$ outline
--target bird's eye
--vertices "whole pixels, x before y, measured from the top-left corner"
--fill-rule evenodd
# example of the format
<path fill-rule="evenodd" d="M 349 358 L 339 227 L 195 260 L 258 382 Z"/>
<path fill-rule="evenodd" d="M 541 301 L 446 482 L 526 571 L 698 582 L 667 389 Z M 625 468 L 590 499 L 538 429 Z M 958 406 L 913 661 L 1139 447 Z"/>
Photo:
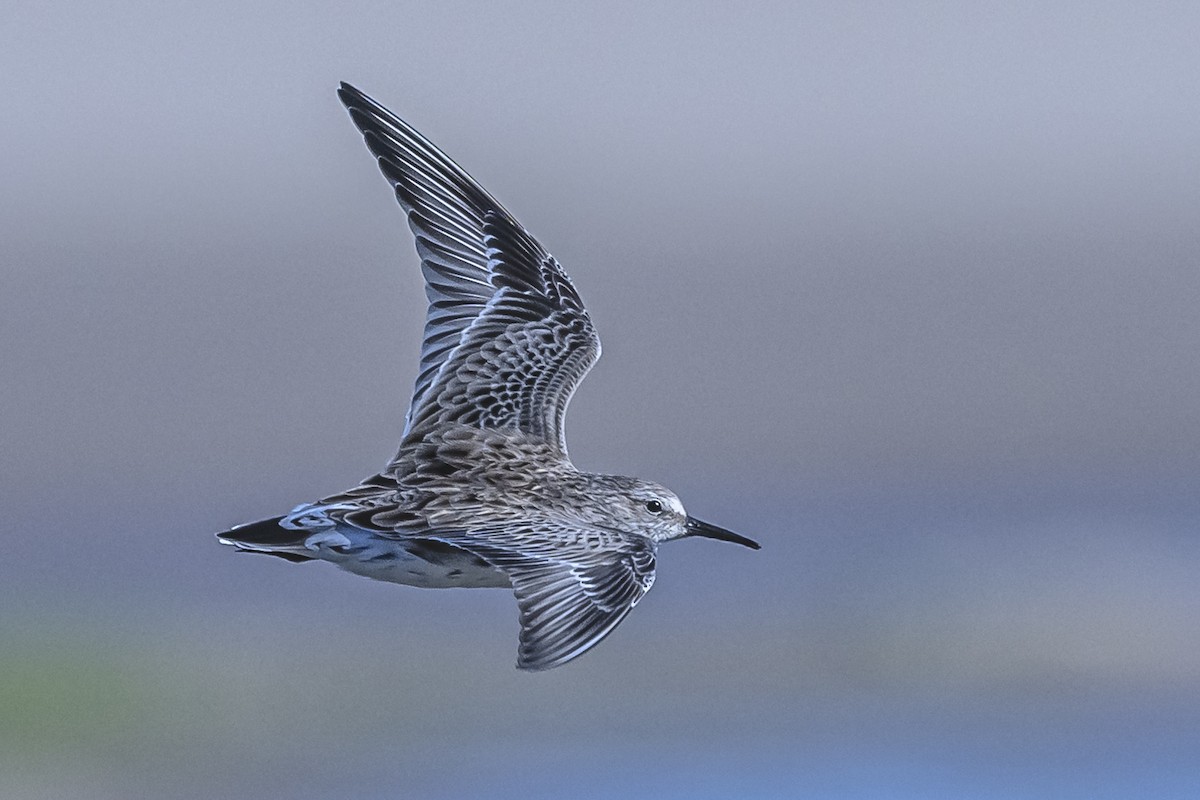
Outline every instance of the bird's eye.
<path fill-rule="evenodd" d="M 645 507 L 651 514 L 658 514 L 663 511 L 663 507 L 662 503 L 656 500 L 650 500 L 645 503 Z"/>

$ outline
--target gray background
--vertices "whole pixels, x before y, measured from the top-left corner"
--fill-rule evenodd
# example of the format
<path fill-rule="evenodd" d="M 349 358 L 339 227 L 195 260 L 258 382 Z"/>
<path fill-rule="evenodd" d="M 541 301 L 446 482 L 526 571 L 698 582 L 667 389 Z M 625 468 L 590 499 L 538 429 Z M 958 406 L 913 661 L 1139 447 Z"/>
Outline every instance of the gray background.
<path fill-rule="evenodd" d="M 1193 4 L 1073 3 L 609 3 L 581 9 L 553 3 L 17 3 L 0 9 L 0 253 L 0 488 L 4 500 L 0 680 L 0 794 L 11 798 L 232 797 L 1194 797 L 1200 790 L 1200 668 L 1198 562 L 1200 214 L 1200 13 Z M 533 676 L 515 672 L 516 607 L 504 592 L 431 592 L 369 583 L 320 565 L 299 567 L 218 548 L 211 532 L 344 488 L 379 468 L 394 449 L 415 371 L 424 300 L 410 234 L 334 91 L 348 79 L 416 125 L 499 197 L 568 268 L 600 329 L 606 355 L 575 397 L 568 423 L 572 455 L 581 468 L 643 475 L 676 489 L 692 513 L 762 540 L 762 553 L 697 540 L 663 547 L 656 589 L 603 646 L 566 668 Z"/>

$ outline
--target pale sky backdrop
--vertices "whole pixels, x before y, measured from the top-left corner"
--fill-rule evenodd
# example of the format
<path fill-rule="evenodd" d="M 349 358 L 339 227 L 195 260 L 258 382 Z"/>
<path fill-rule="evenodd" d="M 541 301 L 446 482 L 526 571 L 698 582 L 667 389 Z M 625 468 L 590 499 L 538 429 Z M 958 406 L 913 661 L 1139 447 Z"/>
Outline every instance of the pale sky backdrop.
<path fill-rule="evenodd" d="M 1200 791 L 1200 545 L 1200 7 L 1190 3 L 266 3 L 15 2 L 0 8 L 0 483 L 5 517 L 0 673 L 0 793 L 7 797 L 888 797 L 1195 797 Z M 664 546 L 655 589 L 609 640 L 577 663 L 544 676 L 515 673 L 516 608 L 505 592 L 423 592 L 219 549 L 211 533 L 347 487 L 380 467 L 395 449 L 417 364 L 424 300 L 413 243 L 389 190 L 333 92 L 348 80 L 414 124 L 493 192 L 564 264 L 594 316 L 605 354 L 572 402 L 567 437 L 580 468 L 640 475 L 675 488 L 692 513 L 763 541 L 760 554 L 705 541 Z"/>

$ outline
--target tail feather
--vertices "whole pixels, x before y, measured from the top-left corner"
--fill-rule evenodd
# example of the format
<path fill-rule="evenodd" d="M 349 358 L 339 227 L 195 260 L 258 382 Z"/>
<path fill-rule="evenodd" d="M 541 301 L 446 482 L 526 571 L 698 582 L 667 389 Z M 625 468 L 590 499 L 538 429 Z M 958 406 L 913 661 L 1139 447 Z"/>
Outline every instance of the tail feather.
<path fill-rule="evenodd" d="M 278 524 L 285 517 L 281 516 L 237 526 L 229 530 L 216 534 L 220 543 L 234 546 L 243 551 L 260 553 L 280 557 L 293 562 L 313 560 L 313 556 L 304 543 L 311 532 L 283 527 Z"/>

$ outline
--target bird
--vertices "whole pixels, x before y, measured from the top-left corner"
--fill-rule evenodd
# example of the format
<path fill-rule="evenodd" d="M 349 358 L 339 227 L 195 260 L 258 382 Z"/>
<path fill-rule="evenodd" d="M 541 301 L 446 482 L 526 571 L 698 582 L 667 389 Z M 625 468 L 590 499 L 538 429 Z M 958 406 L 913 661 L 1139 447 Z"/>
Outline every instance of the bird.
<path fill-rule="evenodd" d="M 689 515 L 675 493 L 655 483 L 631 477 L 581 472 L 568 458 L 563 422 L 570 398 L 602 352 L 598 335 L 573 283 L 553 256 L 486 190 L 424 136 L 372 98 L 343 81 L 337 92 L 404 212 L 415 239 L 428 301 L 419 368 L 398 451 L 384 469 L 347 491 L 297 506 L 284 515 L 240 525 L 216 535 L 221 544 L 297 562 L 326 561 L 359 576 L 418 587 L 511 588 L 518 604 L 520 628 L 517 667 L 530 672 L 558 667 L 588 651 L 613 631 L 654 584 L 658 545 L 681 538 L 706 537 L 760 549 L 758 542 Z"/>

